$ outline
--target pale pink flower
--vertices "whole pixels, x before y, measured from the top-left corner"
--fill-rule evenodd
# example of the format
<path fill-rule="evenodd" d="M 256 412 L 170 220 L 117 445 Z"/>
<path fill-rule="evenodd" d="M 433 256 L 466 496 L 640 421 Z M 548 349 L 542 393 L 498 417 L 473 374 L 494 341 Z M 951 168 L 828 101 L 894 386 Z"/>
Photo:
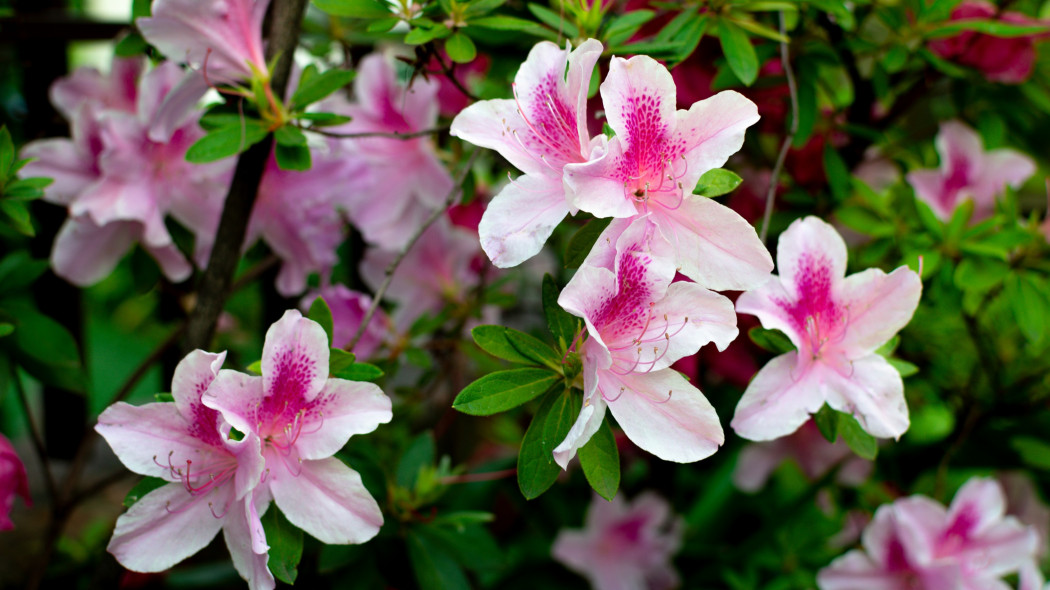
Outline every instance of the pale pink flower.
<path fill-rule="evenodd" d="M 343 140 L 341 146 L 349 156 L 362 162 L 368 173 L 358 175 L 345 193 L 342 202 L 350 219 L 361 232 L 367 243 L 388 249 L 400 249 L 434 209 L 441 207 L 453 187 L 453 180 L 437 156 L 433 138 L 424 136 L 410 139 L 374 137 Z M 354 83 L 356 102 L 349 104 L 335 96 L 328 103 L 333 111 L 350 116 L 354 120 L 331 130 L 343 133 L 412 133 L 435 127 L 438 113 L 437 93 L 438 82 L 415 78 L 407 88 L 397 82 L 394 66 L 384 54 L 372 54 L 361 60 Z"/>
<path fill-rule="evenodd" d="M 604 136 L 591 139 L 587 131 L 586 108 L 588 87 L 594 66 L 602 51 L 601 43 L 591 38 L 571 52 L 547 41 L 535 45 L 515 76 L 514 98 L 480 101 L 463 110 L 452 123 L 451 134 L 477 145 L 497 151 L 524 174 L 506 185 L 490 204 L 483 217 L 479 229 L 482 248 L 497 267 L 515 266 L 538 253 L 555 228 L 568 213 L 578 210 L 570 204 L 563 182 L 563 170 L 566 165 L 587 162 L 593 150 L 605 144 Z"/>
<path fill-rule="evenodd" d="M 265 60 L 262 37 L 262 25 L 270 0 L 155 0 L 152 5 L 152 16 L 136 19 L 136 24 L 145 39 L 167 57 L 176 62 L 189 64 L 196 69 L 201 69 L 212 82 L 235 83 L 251 79 L 257 75 L 268 76 L 268 68 Z"/>
<path fill-rule="evenodd" d="M 351 290 L 344 285 L 334 284 L 310 292 L 303 298 L 301 307 L 307 310 L 317 297 L 322 297 L 329 307 L 332 315 L 333 325 L 332 346 L 336 348 L 345 348 L 359 328 L 373 300 L 367 294 Z M 375 353 L 391 335 L 393 330 L 390 319 L 381 308 L 377 308 L 368 326 L 354 347 L 353 351 L 357 358 L 363 360 L 372 357 Z"/>
<path fill-rule="evenodd" d="M 1001 488 L 993 479 L 975 478 L 966 483 L 957 493 L 949 509 L 922 495 L 908 497 L 880 507 L 862 536 L 864 551 L 854 550 L 835 560 L 818 574 L 818 586 L 823 590 L 876 590 L 939 589 L 980 590 L 1009 588 L 999 578 L 1012 573 L 1022 573 L 1022 588 L 1037 588 L 1043 582 L 1034 562 L 1039 538 L 1033 528 L 1024 526 L 1013 517 L 1005 515 L 1005 502 Z"/>
<path fill-rule="evenodd" d="M 185 357 L 176 368 L 172 384 L 173 401 L 135 406 L 120 402 L 108 408 L 100 415 L 96 430 L 104 437 L 123 464 L 133 472 L 173 482 L 146 494 L 119 518 L 108 549 L 124 567 L 137 572 L 158 572 L 169 568 L 207 546 L 221 528 L 236 568 L 254 589 L 274 587 L 274 580 L 266 566 L 268 550 L 259 518 L 270 500 L 256 491 L 265 470 L 260 437 L 244 429 L 240 440 L 218 413 L 202 404 L 202 396 L 212 384 L 225 358 L 225 353 L 214 354 L 196 350 Z"/>
<path fill-rule="evenodd" d="M 626 436 L 641 448 L 667 461 L 692 462 L 712 455 L 725 439 L 715 410 L 700 391 L 670 367 L 677 359 L 696 353 L 703 345 L 713 341 L 722 350 L 738 335 L 731 301 L 692 282 L 671 282 L 675 274 L 671 245 L 646 216 L 635 221 L 614 241 L 603 234 L 585 262 L 560 295 L 558 303 L 569 312 L 585 320 L 587 333 L 579 351 L 583 362 L 584 405 L 577 420 L 564 441 L 554 451 L 554 459 L 563 468 L 599 428 L 609 407 Z"/>
<path fill-rule="evenodd" d="M 15 496 L 20 496 L 27 505 L 31 505 L 31 499 L 29 491 L 26 471 L 23 463 L 6 437 L 0 434 L 0 531 L 12 530 L 14 526 L 9 517 L 10 512 L 14 503 Z"/>
<path fill-rule="evenodd" d="M 1003 148 L 985 151 L 982 140 L 976 132 L 961 122 L 955 120 L 942 123 L 935 141 L 941 164 L 939 169 L 911 171 L 905 176 L 915 191 L 916 197 L 928 204 L 936 215 L 943 220 L 949 219 L 956 208 L 965 200 L 970 199 L 974 205 L 973 220 L 980 220 L 988 217 L 994 212 L 996 199 L 1008 186 L 1016 189 L 1035 173 L 1036 167 L 1031 158 L 1015 150 Z"/>
<path fill-rule="evenodd" d="M 647 55 L 629 59 L 613 58 L 609 74 L 600 88 L 608 123 L 616 134 L 603 154 L 598 152 L 586 163 L 565 165 L 565 183 L 571 192 L 573 205 L 598 217 L 633 218 L 648 213 L 663 236 L 674 246 L 670 257 L 681 273 L 707 288 L 741 290 L 755 287 L 768 279 L 774 263 L 751 225 L 730 209 L 704 197 L 691 194 L 702 173 L 723 165 L 742 145 L 746 128 L 759 120 L 755 104 L 738 93 L 728 90 L 694 104 L 689 110 L 676 111 L 676 89 L 669 71 Z"/>
<path fill-rule="evenodd" d="M 907 428 L 909 423 L 901 376 L 876 350 L 908 323 L 918 304 L 922 285 L 917 273 L 903 266 L 888 274 L 874 268 L 846 277 L 847 246 L 832 226 L 814 216 L 795 221 L 779 238 L 777 262 L 780 275 L 756 289 L 742 294 L 737 301 L 737 311 L 757 316 L 765 328 L 782 330 L 798 349 L 774 358 L 759 371 L 740 400 L 731 425 L 740 436 L 753 440 L 768 440 L 791 434 L 824 405 L 855 416 L 866 431 L 877 437 L 899 437 Z"/>
<path fill-rule="evenodd" d="M 555 540 L 551 555 L 570 569 L 586 577 L 594 590 L 663 590 L 676 587 L 679 583 L 679 577 L 671 562 L 673 556 L 680 549 L 683 527 L 681 519 L 673 514 L 667 501 L 650 492 L 639 495 L 630 505 L 619 496 L 608 502 L 596 497 L 588 509 L 583 530 L 562 530 Z"/>
<path fill-rule="evenodd" d="M 1007 84 L 1019 84 L 1029 78 L 1033 71 L 1037 56 L 1035 42 L 1050 33 L 1050 23 L 1032 18 L 1020 12 L 1003 11 L 994 4 L 978 0 L 964 0 L 953 9 L 950 20 L 993 19 L 1016 25 L 1044 25 L 1047 31 L 1041 35 L 1027 35 L 1011 37 L 1001 37 L 970 31 L 964 31 L 952 37 L 935 40 L 929 43 L 929 49 L 939 56 L 976 69 L 982 73 L 987 80 Z"/>
<path fill-rule="evenodd" d="M 375 384 L 329 378 L 329 343 L 323 327 L 290 309 L 266 334 L 261 363 L 261 377 L 223 369 L 203 396 L 203 404 L 217 411 L 237 430 L 261 441 L 266 470 L 255 494 L 271 497 L 290 522 L 324 543 L 333 544 L 362 543 L 376 535 L 383 521 L 379 506 L 363 485 L 359 474 L 333 455 L 343 447 L 352 435 L 368 433 L 392 418 L 390 400 Z"/>
<path fill-rule="evenodd" d="M 1005 494 L 1007 507 L 1007 514 L 1016 517 L 1020 522 L 1033 528 L 1039 534 L 1039 542 L 1038 555 L 1045 556 L 1048 548 L 1048 536 L 1050 536 L 1050 509 L 1042 499 L 1037 488 L 1029 475 L 1021 471 L 1010 471 L 997 474 L 997 481 L 1002 487 Z"/>
<path fill-rule="evenodd" d="M 49 97 L 58 112 L 69 121 L 74 121 L 78 116 L 79 109 L 85 104 L 89 103 L 103 109 L 115 110 L 132 113 L 136 111 L 138 84 L 145 65 L 141 58 L 113 58 L 110 73 L 104 74 L 92 67 L 80 67 L 67 76 L 56 80 L 49 89 Z"/>
<path fill-rule="evenodd" d="M 821 434 L 813 421 L 809 421 L 790 435 L 771 441 L 749 444 L 741 451 L 733 475 L 734 484 L 743 491 L 754 492 L 762 489 L 773 471 L 785 460 L 793 460 L 812 481 L 818 479 L 833 468 L 838 467 L 836 480 L 843 485 L 855 486 L 864 482 L 872 471 L 873 463 L 856 456 L 842 440 L 831 443 Z"/>

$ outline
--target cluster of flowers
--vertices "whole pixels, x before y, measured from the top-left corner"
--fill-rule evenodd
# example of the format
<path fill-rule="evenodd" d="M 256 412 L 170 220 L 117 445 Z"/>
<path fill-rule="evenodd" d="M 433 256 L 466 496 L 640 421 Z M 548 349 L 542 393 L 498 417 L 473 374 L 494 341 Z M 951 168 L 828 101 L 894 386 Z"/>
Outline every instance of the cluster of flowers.
<path fill-rule="evenodd" d="M 368 433 L 391 419 L 391 400 L 374 384 L 329 378 L 329 341 L 322 327 L 291 309 L 266 334 L 259 377 L 221 368 L 226 353 L 192 352 L 177 365 L 172 384 L 173 401 L 134 406 L 120 402 L 103 411 L 96 427 L 126 467 L 134 472 L 171 482 L 146 494 L 119 518 L 108 550 L 128 569 L 145 573 L 165 570 L 206 546 L 221 528 L 236 568 L 254 590 L 273 588 L 276 582 L 267 566 L 268 548 L 261 519 L 273 500 L 291 523 L 327 544 L 363 543 L 377 534 L 384 516 L 355 471 L 334 456 L 352 435 Z"/>

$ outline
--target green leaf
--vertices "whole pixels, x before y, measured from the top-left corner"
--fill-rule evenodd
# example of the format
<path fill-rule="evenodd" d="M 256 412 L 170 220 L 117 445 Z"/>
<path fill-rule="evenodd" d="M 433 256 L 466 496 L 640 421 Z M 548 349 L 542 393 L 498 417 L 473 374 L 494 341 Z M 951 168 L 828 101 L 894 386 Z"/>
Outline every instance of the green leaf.
<path fill-rule="evenodd" d="M 1005 262 L 993 258 L 981 257 L 966 257 L 956 267 L 953 278 L 955 285 L 963 290 L 970 290 L 985 291 L 1000 284 L 1011 272 L 1010 266 Z"/>
<path fill-rule="evenodd" d="M 156 402 L 165 403 L 173 403 L 175 400 L 173 394 L 166 392 L 160 393 L 154 393 L 154 398 Z M 233 430 L 231 427 L 231 433 Z"/>
<path fill-rule="evenodd" d="M 486 14 L 505 4 L 507 0 L 472 0 L 464 11 L 464 15 L 469 18 Z"/>
<path fill-rule="evenodd" d="M 307 139 L 301 129 L 286 125 L 275 130 L 274 135 L 275 142 L 279 145 L 286 146 L 307 146 Z"/>
<path fill-rule="evenodd" d="M 851 175 L 845 163 L 835 149 L 830 141 L 825 144 L 823 155 L 824 168 L 832 194 L 836 201 L 843 202 L 849 197 L 852 191 Z"/>
<path fill-rule="evenodd" d="M 839 418 L 838 413 L 825 403 L 813 416 L 815 423 L 823 437 L 830 443 L 834 443 L 838 436 L 838 432 Z"/>
<path fill-rule="evenodd" d="M 36 281 L 38 277 L 46 271 L 49 265 L 49 261 L 33 259 L 27 251 L 18 251 L 0 260 L 0 296 L 21 291 Z"/>
<path fill-rule="evenodd" d="M 528 20 L 507 16 L 490 16 L 470 20 L 469 25 L 495 30 L 521 32 L 553 41 L 558 38 L 556 33 L 534 22 Z"/>
<path fill-rule="evenodd" d="M 13 229 L 24 235 L 32 237 L 36 234 L 28 210 L 24 202 L 8 199 L 2 199 L 0 202 L 0 212 L 3 212 L 9 220 Z"/>
<path fill-rule="evenodd" d="M 265 535 L 265 539 L 269 547 L 267 566 L 275 578 L 287 584 L 294 584 L 297 576 L 297 567 L 302 557 L 303 545 L 303 532 L 288 521 L 276 505 L 271 505 L 261 519 Z"/>
<path fill-rule="evenodd" d="M 322 11 L 335 16 L 370 19 L 374 18 L 389 17 L 391 13 L 388 5 L 379 0 L 313 0 L 314 5 Z"/>
<path fill-rule="evenodd" d="M 307 314 L 307 318 L 319 324 L 323 329 L 328 339 L 329 345 L 333 339 L 333 317 L 329 306 L 322 296 L 317 296 L 311 304 Z"/>
<path fill-rule="evenodd" d="M 0 187 L 4 184 L 11 173 L 11 169 L 14 162 L 16 153 L 11 135 L 5 124 L 4 126 L 0 126 Z"/>
<path fill-rule="evenodd" d="M 577 318 L 566 311 L 558 304 L 559 290 L 552 276 L 548 273 L 544 277 L 542 285 L 542 305 L 549 329 L 558 343 L 559 350 L 565 351 L 575 338 L 579 324 Z"/>
<path fill-rule="evenodd" d="M 145 53 L 149 45 L 142 36 L 135 32 L 130 32 L 122 37 L 117 43 L 113 50 L 116 57 L 134 57 Z"/>
<path fill-rule="evenodd" d="M 318 127 L 340 125 L 350 122 L 352 118 L 348 116 L 331 113 L 315 112 L 303 113 L 296 116 L 301 120 L 305 120 L 311 122 L 311 127 Z"/>
<path fill-rule="evenodd" d="M 433 541 L 416 529 L 410 529 L 406 538 L 409 558 L 420 590 L 470 590 L 470 585 L 463 570 L 449 551 L 440 544 Z"/>
<path fill-rule="evenodd" d="M 620 481 L 620 465 L 619 456 L 615 441 L 615 437 L 609 424 L 607 417 L 598 430 L 585 445 L 579 449 L 578 454 L 581 466 L 585 476 L 592 489 L 607 500 L 611 501 L 617 492 Z"/>
<path fill-rule="evenodd" d="M 874 460 L 877 455 L 878 449 L 878 444 L 876 439 L 862 428 L 855 418 L 851 415 L 839 412 L 838 430 L 843 439 L 854 453 L 863 459 Z"/>
<path fill-rule="evenodd" d="M 538 364 L 545 365 L 555 370 L 560 370 L 560 359 L 555 351 L 539 340 L 527 334 L 507 327 L 495 325 L 476 326 L 471 332 L 475 342 L 481 348 L 490 354 L 502 359 L 521 364 Z"/>
<path fill-rule="evenodd" d="M 346 370 L 355 363 L 355 354 L 336 348 L 330 348 L 329 372 L 333 375 Z"/>
<path fill-rule="evenodd" d="M 600 218 L 590 220 L 571 237 L 566 248 L 565 263 L 565 268 L 579 268 L 588 255 L 601 234 L 611 222 L 612 218 Z"/>
<path fill-rule="evenodd" d="M 549 389 L 561 379 L 560 375 L 546 369 L 536 368 L 523 368 L 491 373 L 475 381 L 462 390 L 453 402 L 452 407 L 466 414 L 478 416 L 486 416 L 512 409 L 537 397 Z"/>
<path fill-rule="evenodd" d="M 1050 26 L 1043 24 L 1032 25 L 1011 23 L 1000 20 L 972 19 L 955 20 L 941 24 L 933 28 L 926 33 L 926 39 L 935 39 L 953 36 L 965 31 L 971 31 L 1004 38 L 1020 37 L 1050 33 Z"/>
<path fill-rule="evenodd" d="M 718 34 L 725 57 L 732 71 L 744 85 L 749 86 L 757 79 L 759 64 L 757 56 L 748 36 L 741 28 L 726 18 L 719 18 L 718 23 Z"/>
<path fill-rule="evenodd" d="M 553 460 L 553 449 L 564 440 L 580 411 L 581 399 L 571 388 L 553 390 L 548 393 L 525 433 L 519 453 L 517 474 L 519 487 L 525 499 L 534 499 L 551 487 L 562 469 Z"/>
<path fill-rule="evenodd" d="M 904 436 L 909 443 L 917 445 L 933 444 L 945 440 L 955 429 L 955 415 L 951 407 L 940 401 L 928 402 L 910 411 L 910 425 Z"/>
<path fill-rule="evenodd" d="M 283 170 L 304 171 L 309 170 L 312 165 L 311 151 L 304 145 L 285 145 L 277 144 L 274 148 L 274 152 L 279 169 Z"/>
<path fill-rule="evenodd" d="M 918 373 L 919 369 L 916 365 L 907 361 L 897 358 L 888 358 L 887 362 L 896 369 L 903 379 Z"/>
<path fill-rule="evenodd" d="M 445 41 L 445 49 L 451 60 L 457 63 L 468 63 L 474 60 L 477 54 L 477 50 L 473 41 L 463 31 L 458 31 Z"/>
<path fill-rule="evenodd" d="M 5 307 L 5 311 L 11 314 L 10 320 L 16 327 L 13 337 L 15 345 L 19 352 L 47 366 L 74 368 L 80 368 L 80 356 L 76 342 L 66 328 L 48 316 L 44 315 L 27 305 Z"/>
<path fill-rule="evenodd" d="M 15 328 L 13 324 L 5 322 L 0 322 L 0 338 L 7 336 L 14 332 Z"/>
<path fill-rule="evenodd" d="M 459 522 L 461 517 L 469 518 L 473 515 L 493 517 L 492 513 L 478 512 L 457 512 L 435 517 L 430 526 L 420 527 L 416 529 L 438 545 L 446 549 L 455 560 L 464 568 L 481 572 L 492 572 L 504 567 L 505 559 L 496 541 L 489 532 L 475 521 L 465 520 Z M 446 528 L 443 524 L 451 524 L 453 528 Z"/>
<path fill-rule="evenodd" d="M 1046 297 L 1042 293 L 1040 287 L 1028 273 L 1010 275 L 1006 279 L 1004 285 L 1004 295 L 1010 304 L 1019 327 L 1021 331 L 1030 342 L 1037 343 L 1043 339 L 1048 314 Z"/>
<path fill-rule="evenodd" d="M 639 30 L 641 26 L 653 18 L 655 14 L 652 10 L 641 9 L 625 13 L 615 17 L 609 21 L 601 35 L 606 45 L 612 46 L 619 45 L 627 41 Z"/>
<path fill-rule="evenodd" d="M 756 326 L 750 329 L 748 333 L 750 339 L 758 346 L 763 349 L 776 354 L 782 354 L 796 349 L 787 336 L 779 330 L 772 330 Z"/>
<path fill-rule="evenodd" d="M 404 43 L 410 45 L 421 45 L 439 38 L 448 37 L 452 32 L 445 26 L 440 24 L 431 26 L 418 26 L 412 29 L 404 38 Z"/>
<path fill-rule="evenodd" d="M 720 168 L 715 168 L 707 172 L 702 175 L 693 191 L 694 194 L 700 195 L 706 197 L 715 197 L 724 195 L 734 190 L 742 183 L 742 178 L 732 171 Z"/>
<path fill-rule="evenodd" d="M 290 100 L 291 109 L 299 109 L 319 101 L 344 87 L 352 81 L 356 75 L 354 71 L 336 68 L 327 70 L 302 81 Z"/>
<path fill-rule="evenodd" d="M 332 373 L 332 377 L 353 381 L 373 381 L 384 376 L 384 371 L 377 366 L 367 363 L 356 362 L 346 368 Z"/>
<path fill-rule="evenodd" d="M 537 3 L 529 3 L 526 8 L 539 20 L 548 26 L 570 38 L 575 38 L 580 36 L 579 28 L 563 16 Z"/>
<path fill-rule="evenodd" d="M 895 235 L 895 228 L 892 222 L 885 219 L 865 207 L 847 205 L 835 210 L 835 217 L 844 225 L 862 234 L 875 237 L 887 237 Z"/>
<path fill-rule="evenodd" d="M 945 228 L 945 235 L 947 239 L 952 239 L 960 237 L 967 226 L 972 216 L 974 209 L 974 202 L 970 199 L 966 199 L 956 206 Z"/>
<path fill-rule="evenodd" d="M 1034 468 L 1044 470 L 1050 470 L 1050 444 L 1034 437 L 1024 436 L 1018 436 L 1013 438 L 1010 442 L 1011 447 L 1020 455 L 1022 462 Z"/>
<path fill-rule="evenodd" d="M 430 432 L 424 432 L 415 438 L 401 457 L 396 470 L 396 481 L 398 486 L 409 490 L 414 489 L 420 470 L 425 467 L 433 465 L 436 458 L 436 453 L 434 439 Z"/>
<path fill-rule="evenodd" d="M 130 508 L 143 497 L 150 492 L 163 486 L 170 483 L 160 478 L 146 476 L 142 478 L 126 495 L 123 501 L 124 508 Z"/>
<path fill-rule="evenodd" d="M 192 163 L 205 163 L 212 162 L 241 153 L 251 146 L 263 140 L 269 133 L 268 126 L 262 121 L 255 119 L 245 119 L 237 125 L 218 128 L 198 140 L 187 150 L 186 160 Z"/>

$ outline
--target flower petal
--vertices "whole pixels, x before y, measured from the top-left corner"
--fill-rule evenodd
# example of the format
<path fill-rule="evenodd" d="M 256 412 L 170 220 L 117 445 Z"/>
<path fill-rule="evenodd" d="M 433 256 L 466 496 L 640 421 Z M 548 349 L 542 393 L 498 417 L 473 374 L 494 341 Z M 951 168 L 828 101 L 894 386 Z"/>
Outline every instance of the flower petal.
<path fill-rule="evenodd" d="M 839 346 L 851 359 L 872 353 L 890 339 L 910 321 L 918 305 L 922 290 L 922 283 L 917 273 L 903 265 L 888 275 L 879 269 L 869 269 L 849 276 L 841 283 L 836 297 L 846 309 L 848 327 Z"/>
<path fill-rule="evenodd" d="M 270 327 L 266 335 L 261 363 L 264 391 L 266 396 L 279 396 L 293 403 L 303 403 L 312 401 L 324 387 L 328 378 L 329 364 L 329 343 L 324 329 L 317 323 L 304 317 L 296 310 L 287 310 L 283 317 Z"/>
<path fill-rule="evenodd" d="M 727 90 L 695 103 L 686 111 L 677 111 L 672 143 L 686 146 L 683 156 L 689 165 L 686 172 L 677 178 L 687 191 L 691 191 L 703 174 L 712 169 L 722 167 L 731 155 L 739 151 L 743 144 L 746 130 L 760 119 L 756 104 L 736 91 Z"/>
<path fill-rule="evenodd" d="M 810 364 L 810 369 L 797 374 L 799 365 L 797 353 L 793 351 L 774 358 L 761 369 L 748 386 L 737 406 L 731 426 L 739 436 L 756 441 L 770 440 L 791 434 L 809 419 L 809 415 L 816 412 L 824 404 L 824 389 L 819 380 L 822 367 Z"/>
<path fill-rule="evenodd" d="M 150 403 L 138 407 L 119 401 L 105 410 L 99 417 L 95 429 L 107 442 L 124 465 L 135 473 L 172 480 L 178 479 L 174 469 L 185 467 L 187 460 L 199 465 L 208 463 L 215 452 L 223 453 L 222 447 L 213 447 L 207 438 L 199 438 L 173 403 Z"/>
<path fill-rule="evenodd" d="M 217 416 L 216 411 L 206 407 L 201 402 L 202 396 L 214 380 L 226 357 L 226 352 L 210 353 L 198 349 L 191 352 L 179 362 L 174 371 L 171 388 L 176 408 L 189 424 L 191 431 L 199 438 L 206 441 L 215 440 L 219 445 Z"/>
<path fill-rule="evenodd" d="M 880 355 L 872 354 L 852 362 L 852 375 L 845 376 L 830 370 L 824 371 L 827 390 L 827 402 L 833 409 L 854 415 L 862 427 L 870 434 L 878 438 L 899 438 L 909 427 L 908 409 L 903 392 L 903 382 L 899 372 Z"/>
<path fill-rule="evenodd" d="M 391 401 L 376 384 L 338 379 L 329 379 L 324 388 L 307 410 L 303 431 L 296 442 L 296 446 L 303 460 L 323 459 L 331 456 L 344 446 L 351 436 L 375 431 L 379 424 L 388 423 L 392 418 Z"/>
<path fill-rule="evenodd" d="M 828 268 L 828 280 L 833 284 L 845 276 L 847 264 L 847 251 L 845 243 L 840 235 L 830 224 L 815 216 L 810 216 L 794 221 L 779 238 L 777 250 L 777 271 L 786 291 L 795 295 L 811 278 L 815 267 Z"/>
<path fill-rule="evenodd" d="M 606 404 L 596 389 L 590 395 L 586 396 L 585 401 L 578 417 L 563 441 L 554 449 L 553 455 L 556 462 L 565 471 L 569 462 L 576 454 L 579 448 L 585 445 L 599 429 L 604 419 L 606 411 Z"/>
<path fill-rule="evenodd" d="M 252 495 L 238 501 L 231 507 L 223 525 L 224 538 L 235 568 L 252 590 L 269 590 L 275 588 L 275 580 L 267 566 L 268 552 L 257 553 L 253 548 L 253 528 L 262 529 L 258 514 L 254 507 Z"/>
<path fill-rule="evenodd" d="M 117 222 L 99 226 L 88 215 L 68 218 L 58 233 L 51 254 L 51 264 L 56 274 L 77 286 L 85 287 L 91 285 L 108 276 L 131 247 L 141 233 L 141 224 L 134 222 Z"/>
<path fill-rule="evenodd" d="M 270 488 L 278 505 L 289 521 L 324 543 L 333 544 L 364 543 L 376 535 L 383 523 L 383 517 L 378 505 L 363 485 L 359 474 L 335 458 L 316 461 L 305 461 L 301 463 L 301 473 L 296 477 L 282 472 L 274 476 L 270 483 Z"/>
<path fill-rule="evenodd" d="M 513 267 L 537 254 L 550 236 L 554 229 L 568 214 L 569 209 L 561 179 L 548 175 L 522 175 L 508 183 L 491 201 L 483 214 L 478 230 L 482 248 L 496 266 L 502 268 Z"/>

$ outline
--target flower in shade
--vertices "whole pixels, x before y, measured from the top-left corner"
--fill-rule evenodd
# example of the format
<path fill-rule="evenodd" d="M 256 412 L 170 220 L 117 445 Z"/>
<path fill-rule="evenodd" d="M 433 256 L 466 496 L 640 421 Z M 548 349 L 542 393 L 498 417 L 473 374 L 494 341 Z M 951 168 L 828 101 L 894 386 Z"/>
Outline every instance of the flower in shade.
<path fill-rule="evenodd" d="M 31 504 L 26 471 L 24 465 L 8 439 L 0 434 L 0 531 L 12 530 L 14 526 L 9 517 L 16 496 L 20 496 L 27 505 Z"/>
<path fill-rule="evenodd" d="M 817 582 L 820 590 L 930 590 L 951 589 L 972 590 L 1009 588 L 1000 578 L 1013 573 L 1020 573 L 1021 590 L 1041 590 L 1042 576 L 1035 564 L 1039 536 L 1034 529 L 1005 514 L 1005 499 L 1001 488 L 993 479 L 973 478 L 960 489 L 947 509 L 932 499 L 919 495 L 903 498 L 878 509 L 872 522 L 862 534 L 863 551 L 854 550 L 838 558 L 818 573 Z"/>
<path fill-rule="evenodd" d="M 676 111 L 676 87 L 668 70 L 647 55 L 629 59 L 613 58 L 608 76 L 600 87 L 606 115 L 615 134 L 602 154 L 597 152 L 585 163 L 565 165 L 565 182 L 571 193 L 573 205 L 598 217 L 619 217 L 608 230 L 619 234 L 630 220 L 646 214 L 672 246 L 671 260 L 683 275 L 708 288 L 742 290 L 757 286 L 768 279 L 774 263 L 751 225 L 729 208 L 692 192 L 702 174 L 723 165 L 742 145 L 746 129 L 759 120 L 755 104 L 738 93 L 728 90 L 694 104 L 687 110 Z"/>
<path fill-rule="evenodd" d="M 1037 54 L 1035 41 L 1050 34 L 1050 23 L 1034 19 L 1022 13 L 1011 11 L 1003 11 L 994 4 L 978 0 L 965 0 L 952 9 L 950 21 L 961 21 L 980 19 L 991 19 L 1014 25 L 1043 26 L 1044 32 L 1039 34 L 999 37 L 973 31 L 963 31 L 952 37 L 935 40 L 929 43 L 929 49 L 936 55 L 975 69 L 982 73 L 987 80 L 1007 84 L 1019 84 L 1028 79 L 1033 72 Z"/>
<path fill-rule="evenodd" d="M 1015 150 L 1003 148 L 985 151 L 980 137 L 976 132 L 961 122 L 954 120 L 942 123 L 935 141 L 941 164 L 939 169 L 911 171 L 906 176 L 907 180 L 913 187 L 918 198 L 930 206 L 934 213 L 943 220 L 949 219 L 956 208 L 965 200 L 972 200 L 974 207 L 973 219 L 978 220 L 988 217 L 994 212 L 996 199 L 1009 187 L 1017 188 L 1036 172 L 1036 167 L 1031 158 Z"/>
<path fill-rule="evenodd" d="M 821 434 L 812 419 L 790 435 L 775 440 L 749 444 L 741 451 L 733 475 L 734 484 L 740 489 L 749 492 L 759 491 L 777 467 L 785 460 L 794 460 L 810 480 L 816 480 L 835 467 L 840 467 L 835 479 L 841 484 L 855 486 L 861 484 L 870 476 L 873 466 L 872 462 L 855 456 L 843 440 L 831 443 Z"/>
<path fill-rule="evenodd" d="M 634 221 L 615 241 L 603 234 L 582 266 L 562 292 L 557 303 L 586 322 L 586 335 L 579 349 L 583 364 L 584 407 L 564 441 L 554 451 L 554 459 L 563 468 L 600 427 L 608 407 L 625 433 L 637 446 L 663 459 L 678 462 L 692 462 L 712 455 L 725 439 L 714 409 L 701 392 L 670 367 L 677 359 L 696 353 L 702 345 L 713 342 L 722 350 L 738 335 L 731 301 L 692 282 L 671 282 L 675 274 L 671 245 L 647 216 Z"/>
<path fill-rule="evenodd" d="M 552 550 L 553 557 L 571 569 L 586 577 L 594 590 L 662 590 L 679 586 L 679 577 L 670 560 L 680 548 L 683 528 L 681 519 L 673 515 L 668 501 L 650 492 L 637 496 L 633 502 L 627 503 L 619 495 L 609 502 L 595 497 L 588 510 L 583 530 L 562 530 L 555 540 Z"/>
<path fill-rule="evenodd" d="M 765 328 L 783 331 L 797 349 L 772 359 L 751 381 L 738 405 L 731 425 L 740 436 L 753 440 L 769 440 L 793 433 L 826 403 L 836 410 L 854 415 L 866 431 L 877 437 L 899 437 L 907 428 L 909 423 L 901 376 L 876 350 L 908 323 L 917 307 L 922 287 L 918 274 L 903 266 L 888 274 L 874 268 L 845 277 L 847 254 L 845 243 L 832 226 L 813 216 L 795 221 L 779 238 L 777 262 L 780 275 L 762 286 L 738 297 L 737 311 L 757 316 Z"/>
<path fill-rule="evenodd" d="M 538 253 L 555 228 L 568 213 L 577 211 L 569 202 L 563 182 L 565 165 L 586 162 L 594 150 L 604 145 L 604 135 L 591 139 L 587 129 L 586 113 L 587 93 L 594 66 L 602 51 L 601 43 L 591 38 L 571 52 L 568 44 L 564 50 L 549 41 L 536 44 L 515 76 L 514 98 L 480 101 L 463 110 L 452 122 L 451 134 L 477 145 L 496 150 L 523 174 L 506 185 L 490 204 L 483 217 L 479 229 L 482 248 L 497 267 L 514 267 Z"/>
<path fill-rule="evenodd" d="M 301 306 L 307 310 L 317 297 L 322 297 L 331 310 L 333 322 L 332 347 L 345 348 L 358 330 L 373 300 L 367 294 L 351 290 L 345 286 L 336 284 L 326 286 L 309 293 L 304 297 Z M 352 350 L 358 359 L 369 359 L 387 339 L 392 332 L 390 319 L 381 308 L 377 308 L 367 328 Z"/>

